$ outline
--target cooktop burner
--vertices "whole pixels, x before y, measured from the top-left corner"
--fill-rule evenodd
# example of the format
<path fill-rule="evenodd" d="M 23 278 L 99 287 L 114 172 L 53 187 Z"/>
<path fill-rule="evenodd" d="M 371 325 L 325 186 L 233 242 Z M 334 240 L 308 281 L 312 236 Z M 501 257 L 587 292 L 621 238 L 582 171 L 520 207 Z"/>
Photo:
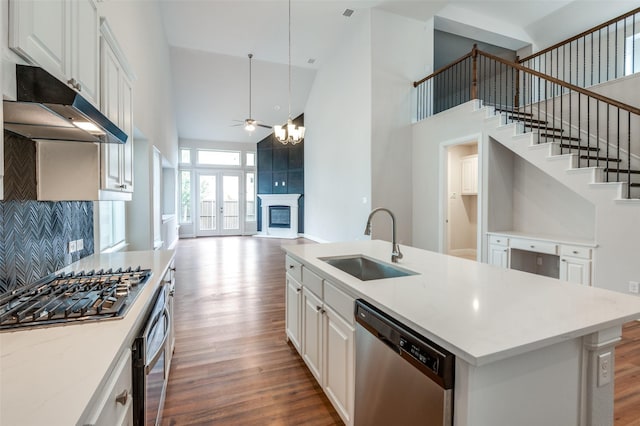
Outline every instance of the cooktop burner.
<path fill-rule="evenodd" d="M 66 274 L 50 275 L 30 285 L 22 287 L 0 297 L 0 330 L 14 329 L 20 327 L 40 326 L 71 323 L 81 321 L 122 318 L 151 276 L 151 270 L 130 267 L 125 269 L 74 272 Z"/>

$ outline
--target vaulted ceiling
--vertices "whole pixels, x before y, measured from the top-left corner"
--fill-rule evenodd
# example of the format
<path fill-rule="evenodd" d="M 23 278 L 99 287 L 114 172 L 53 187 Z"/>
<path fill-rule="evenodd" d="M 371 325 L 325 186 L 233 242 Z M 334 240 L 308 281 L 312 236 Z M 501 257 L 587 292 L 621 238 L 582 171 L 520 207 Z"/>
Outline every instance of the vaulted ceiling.
<path fill-rule="evenodd" d="M 259 129 L 250 136 L 235 120 L 256 119 L 270 125 L 286 122 L 288 112 L 288 2 L 283 0 L 158 0 L 161 6 L 167 39 L 170 46 L 178 129 L 180 138 L 222 141 L 257 142 L 269 133 L 268 129 Z M 294 117 L 303 112 L 317 70 L 330 59 L 332 52 L 364 9 L 376 8 L 425 22 L 433 16 L 443 16 L 435 22 L 439 29 L 468 37 L 472 35 L 491 38 L 491 33 L 478 31 L 467 23 L 461 24 L 451 17 L 462 16 L 482 22 L 495 23 L 495 28 L 510 28 L 521 32 L 522 38 L 501 40 L 505 47 L 519 48 L 535 40 L 544 44 L 574 34 L 604 20 L 601 5 L 616 5 L 616 15 L 633 9 L 633 2 L 581 0 L 572 1 L 480 0 L 405 1 L 401 0 L 292 0 L 291 12 L 292 52 L 292 113 Z M 572 7 L 580 11 L 571 21 L 550 31 L 548 26 L 550 14 L 566 11 Z M 249 116 L 249 53 L 253 54 L 251 103 L 252 117 Z M 343 16 L 345 8 L 355 11 L 351 17 Z M 577 9 L 575 3 L 584 3 L 585 7 Z M 484 40 L 496 44 L 496 40 Z"/>

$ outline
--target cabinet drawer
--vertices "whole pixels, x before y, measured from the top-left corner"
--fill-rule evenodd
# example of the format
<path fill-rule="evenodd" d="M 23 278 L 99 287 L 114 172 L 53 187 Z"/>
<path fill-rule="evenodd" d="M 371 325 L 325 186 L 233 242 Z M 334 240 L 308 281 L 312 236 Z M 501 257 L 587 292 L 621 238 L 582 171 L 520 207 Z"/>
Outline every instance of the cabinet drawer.
<path fill-rule="evenodd" d="M 508 246 L 509 242 L 509 238 L 505 236 L 499 235 L 490 235 L 489 238 L 489 244 L 494 245 Z"/>
<path fill-rule="evenodd" d="M 285 266 L 286 272 L 293 278 L 299 282 L 302 280 L 302 265 L 298 262 L 289 256 L 286 256 Z"/>
<path fill-rule="evenodd" d="M 321 298 L 323 298 L 323 282 L 322 278 L 304 266 L 302 269 L 302 284 L 314 293 Z"/>
<path fill-rule="evenodd" d="M 510 239 L 510 247 L 513 249 L 517 249 L 541 253 L 552 254 L 554 255 L 557 254 L 557 245 L 553 243 L 533 240 L 514 238 Z"/>
<path fill-rule="evenodd" d="M 568 256 L 580 258 L 585 259 L 591 259 L 591 249 L 586 247 L 579 246 L 561 245 L 560 248 L 560 256 Z"/>
<path fill-rule="evenodd" d="M 95 426 L 102 425 L 127 424 L 126 417 L 132 415 L 132 358 L 131 351 L 128 349 L 123 352 L 114 370 L 111 374 L 103 391 L 97 400 L 87 420 L 86 424 Z"/>
<path fill-rule="evenodd" d="M 324 302 L 332 309 L 346 320 L 349 324 L 354 325 L 354 299 L 337 288 L 329 282 L 325 280 L 324 283 Z"/>

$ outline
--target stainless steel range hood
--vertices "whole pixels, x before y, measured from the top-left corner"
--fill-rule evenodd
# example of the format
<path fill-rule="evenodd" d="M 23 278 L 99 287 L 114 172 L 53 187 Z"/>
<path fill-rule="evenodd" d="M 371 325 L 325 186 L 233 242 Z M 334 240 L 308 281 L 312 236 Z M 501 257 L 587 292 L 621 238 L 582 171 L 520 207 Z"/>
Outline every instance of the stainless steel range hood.
<path fill-rule="evenodd" d="M 16 69 L 16 101 L 4 101 L 4 129 L 34 140 L 52 140 L 86 142 L 113 143 L 125 144 L 129 136 L 111 121 L 88 101 L 77 92 L 41 68 L 17 64 Z"/>

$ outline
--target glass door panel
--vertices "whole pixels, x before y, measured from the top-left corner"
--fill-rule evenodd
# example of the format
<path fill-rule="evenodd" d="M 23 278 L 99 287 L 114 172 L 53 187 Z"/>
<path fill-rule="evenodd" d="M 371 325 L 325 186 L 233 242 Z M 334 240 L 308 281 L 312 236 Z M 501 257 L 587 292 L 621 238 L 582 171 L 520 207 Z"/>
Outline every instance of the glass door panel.
<path fill-rule="evenodd" d="M 217 175 L 199 175 L 198 186 L 198 196 L 199 194 L 198 206 L 199 210 L 198 215 L 198 235 L 214 235 L 219 228 L 218 226 L 217 203 Z"/>
<path fill-rule="evenodd" d="M 222 231 L 225 233 L 237 233 L 240 229 L 240 176 L 224 174 L 222 177 L 222 198 L 224 201 L 222 212 L 222 217 L 223 221 L 222 226 Z"/>

